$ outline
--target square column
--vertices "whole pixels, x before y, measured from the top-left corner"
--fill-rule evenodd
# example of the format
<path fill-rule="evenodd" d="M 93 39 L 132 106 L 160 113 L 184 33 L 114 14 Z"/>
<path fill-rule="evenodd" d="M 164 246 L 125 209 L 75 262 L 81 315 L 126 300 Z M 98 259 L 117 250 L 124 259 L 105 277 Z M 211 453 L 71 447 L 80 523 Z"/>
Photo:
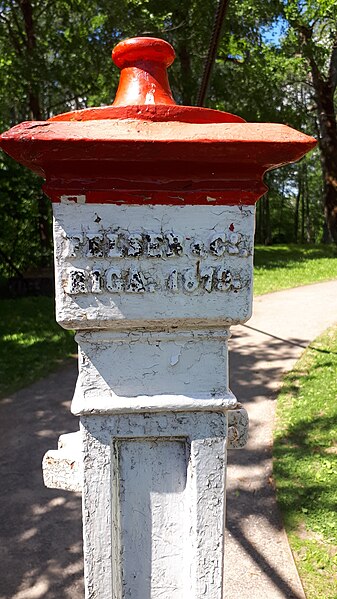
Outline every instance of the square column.
<path fill-rule="evenodd" d="M 254 207 L 203 207 L 147 206 L 85 205 L 67 200 L 54 206 L 57 295 L 57 318 L 61 325 L 78 329 L 76 339 L 79 346 L 79 375 L 71 410 L 81 418 L 83 513 L 86 599 L 184 599 L 223 599 L 223 589 L 226 453 L 229 441 L 228 414 L 241 415 L 238 403 L 228 386 L 227 342 L 230 324 L 248 319 L 251 308 L 252 244 Z M 230 426 L 232 443 L 243 444 L 247 433 L 246 419 L 242 426 Z M 51 468 L 45 458 L 46 479 Z"/>

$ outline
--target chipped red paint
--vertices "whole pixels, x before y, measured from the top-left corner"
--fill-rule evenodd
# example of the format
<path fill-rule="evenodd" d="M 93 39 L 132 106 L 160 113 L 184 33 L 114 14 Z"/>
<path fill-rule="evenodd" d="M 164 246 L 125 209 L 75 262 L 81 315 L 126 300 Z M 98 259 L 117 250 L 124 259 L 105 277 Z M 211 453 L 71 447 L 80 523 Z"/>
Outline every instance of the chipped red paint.
<path fill-rule="evenodd" d="M 62 196 L 81 195 L 88 203 L 189 204 L 254 204 L 267 188 L 263 183 L 263 175 L 268 170 L 299 159 L 317 143 L 314 139 L 285 126 L 277 124 L 248 124 L 239 117 L 223 112 L 195 107 L 177 106 L 173 100 L 165 69 L 174 61 L 174 50 L 166 41 L 149 38 L 135 38 L 118 44 L 113 52 L 113 59 L 122 72 L 115 102 L 109 107 L 87 109 L 59 115 L 45 122 L 27 122 L 16 126 L 1 136 L 0 145 L 12 157 L 46 179 L 44 190 L 53 202 L 58 202 Z"/>

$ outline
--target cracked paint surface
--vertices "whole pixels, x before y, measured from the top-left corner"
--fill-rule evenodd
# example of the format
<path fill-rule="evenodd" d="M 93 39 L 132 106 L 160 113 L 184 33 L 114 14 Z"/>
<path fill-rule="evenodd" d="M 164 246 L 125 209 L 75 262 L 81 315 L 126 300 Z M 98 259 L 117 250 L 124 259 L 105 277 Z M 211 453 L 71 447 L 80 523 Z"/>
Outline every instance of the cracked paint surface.
<path fill-rule="evenodd" d="M 248 319 L 251 311 L 254 208 L 250 206 L 230 206 L 226 208 L 215 206 L 200 206 L 197 211 L 194 206 L 147 206 L 89 205 L 70 202 L 54 205 L 55 257 L 57 288 L 57 320 L 64 327 L 82 329 L 120 326 L 120 321 L 127 321 L 129 327 L 139 328 L 146 321 L 165 322 L 169 325 L 187 319 L 196 323 L 203 319 L 206 305 L 209 319 L 226 324 L 232 324 Z"/>
<path fill-rule="evenodd" d="M 254 208 L 250 206 L 182 206 L 104 205 L 79 202 L 69 195 L 54 208 L 57 319 L 63 326 L 77 330 L 76 340 L 79 346 L 79 374 L 71 410 L 81 417 L 83 469 L 83 514 L 86 599 L 223 599 L 223 578 L 226 460 L 227 445 L 241 447 L 245 440 L 244 414 L 228 415 L 239 406 L 229 387 L 227 362 L 229 325 L 249 319 L 251 309 Z M 54 463 L 59 459 L 61 480 L 70 469 L 63 452 L 55 452 L 53 465 L 48 462 L 46 472 L 54 485 Z M 68 487 L 77 482 L 68 475 Z"/>
<path fill-rule="evenodd" d="M 99 599 L 143 599 L 147 597 L 153 599 L 223 599 L 223 547 L 226 461 L 226 414 L 212 413 L 197 414 L 125 415 L 110 417 L 93 416 L 81 418 L 85 438 L 84 513 L 85 544 L 88 558 L 88 599 L 95 599 L 100 588 Z"/>

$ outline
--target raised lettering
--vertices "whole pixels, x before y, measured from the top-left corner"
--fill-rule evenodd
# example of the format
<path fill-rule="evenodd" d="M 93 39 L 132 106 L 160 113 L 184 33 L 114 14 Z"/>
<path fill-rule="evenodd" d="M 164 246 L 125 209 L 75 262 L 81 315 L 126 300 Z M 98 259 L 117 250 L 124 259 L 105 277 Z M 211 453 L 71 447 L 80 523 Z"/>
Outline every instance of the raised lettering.
<path fill-rule="evenodd" d="M 185 252 L 185 244 L 189 241 L 187 252 L 191 257 L 195 256 L 203 258 L 210 254 L 217 258 L 221 258 L 226 254 L 247 257 L 252 251 L 246 248 L 241 234 L 235 232 L 215 233 L 208 243 L 198 238 L 192 239 L 170 231 L 163 234 L 152 232 L 143 233 L 135 232 L 127 234 L 118 230 L 112 232 L 102 231 L 94 233 L 75 233 L 66 238 L 65 258 L 76 258 L 84 255 L 89 258 L 98 258 L 102 257 L 113 258 L 135 258 L 143 256 L 147 258 L 173 258 L 182 256 Z"/>
<path fill-rule="evenodd" d="M 207 292 L 211 292 L 213 288 L 213 282 L 214 268 L 210 266 L 206 266 L 200 269 L 200 277 L 204 282 L 204 288 Z"/>
<path fill-rule="evenodd" d="M 184 250 L 183 245 L 183 240 L 181 236 L 176 234 L 172 232 L 166 232 L 165 235 L 165 241 L 167 242 L 166 253 L 165 251 L 166 257 L 180 256 L 182 255 Z"/>
<path fill-rule="evenodd" d="M 100 269 L 96 269 L 91 272 L 91 284 L 92 282 L 91 291 L 93 293 L 101 293 L 102 291 L 102 284 L 101 271 Z"/>
<path fill-rule="evenodd" d="M 79 269 L 72 269 L 68 271 L 68 279 L 67 281 L 66 292 L 72 295 L 87 293 L 88 291 L 86 283 L 86 271 Z"/>
<path fill-rule="evenodd" d="M 219 268 L 217 271 L 216 275 L 217 279 L 217 283 L 216 288 L 221 291 L 226 291 L 230 289 L 232 281 L 232 276 L 229 270 L 227 270 L 223 268 Z"/>
<path fill-rule="evenodd" d="M 174 292 L 177 292 L 178 290 L 178 272 L 175 268 L 170 274 L 168 278 L 167 284 L 168 288 L 169 289 Z"/>
<path fill-rule="evenodd" d="M 113 267 L 107 269 L 93 268 L 89 273 L 83 269 L 68 269 L 65 287 L 65 292 L 71 295 L 88 293 L 101 294 L 105 290 L 110 293 L 119 293 L 123 292 L 132 293 L 152 293 L 166 289 L 175 293 L 182 291 L 192 293 L 200 287 L 209 293 L 213 291 L 227 291 L 232 290 L 236 292 L 242 289 L 243 285 L 239 275 L 232 275 L 230 271 L 223 266 L 219 268 L 209 265 L 205 265 L 199 268 L 190 268 L 182 272 L 175 268 L 168 274 L 165 282 L 162 286 L 154 277 L 135 268 L 129 269 L 125 271 L 119 268 Z"/>
<path fill-rule="evenodd" d="M 118 293 L 122 291 L 123 291 L 124 285 L 123 278 L 122 280 L 121 270 L 117 268 L 109 268 L 106 272 L 105 277 L 106 275 L 106 284 L 107 290 L 111 293 Z"/>
<path fill-rule="evenodd" d="M 66 257 L 69 258 L 77 257 L 82 243 L 83 243 L 83 234 L 79 233 L 66 238 Z"/>
<path fill-rule="evenodd" d="M 196 290 L 198 288 L 199 284 L 198 278 L 197 278 L 195 269 L 189 269 L 184 272 L 182 277 L 183 283 L 183 287 L 185 291 L 192 292 Z"/>
<path fill-rule="evenodd" d="M 209 247 L 211 253 L 216 256 L 220 257 L 224 254 L 225 250 L 225 245 L 226 239 L 224 234 L 217 234 L 212 237 Z"/>
<path fill-rule="evenodd" d="M 107 234 L 108 244 L 108 257 L 116 258 L 120 258 L 123 257 L 123 253 L 122 249 L 118 246 L 119 235 L 115 233 L 109 233 Z"/>
<path fill-rule="evenodd" d="M 128 244 L 127 255 L 135 257 L 139 256 L 143 254 L 142 239 L 142 235 L 138 234 L 134 234 L 129 236 L 128 235 L 127 242 Z"/>
<path fill-rule="evenodd" d="M 153 257 L 158 258 L 162 257 L 162 250 L 161 246 L 163 241 L 163 237 L 161 235 L 154 233 L 146 233 L 145 237 L 147 242 L 147 247 L 146 251 L 148 257 Z"/>
<path fill-rule="evenodd" d="M 190 249 L 191 247 L 192 254 L 198 256 L 203 257 L 207 255 L 207 252 L 205 246 L 203 242 L 198 240 L 194 240 L 191 244 Z"/>
<path fill-rule="evenodd" d="M 232 288 L 236 291 L 241 289 L 242 287 L 242 283 L 239 277 L 236 277 L 236 278 L 232 280 Z"/>
<path fill-rule="evenodd" d="M 93 257 L 97 258 L 99 257 L 103 257 L 104 253 L 103 242 L 103 234 L 89 234 L 88 232 L 87 236 L 88 240 L 88 246 L 87 257 Z"/>
<path fill-rule="evenodd" d="M 126 292 L 131 293 L 142 293 L 146 291 L 145 286 L 145 282 L 143 274 L 139 271 L 135 269 L 130 269 L 128 279 L 126 290 Z"/>
<path fill-rule="evenodd" d="M 227 247 L 227 249 L 228 253 L 234 255 L 234 254 L 238 254 L 239 252 L 238 244 L 240 240 L 239 234 L 235 232 L 231 232 L 228 239 L 229 243 Z"/>

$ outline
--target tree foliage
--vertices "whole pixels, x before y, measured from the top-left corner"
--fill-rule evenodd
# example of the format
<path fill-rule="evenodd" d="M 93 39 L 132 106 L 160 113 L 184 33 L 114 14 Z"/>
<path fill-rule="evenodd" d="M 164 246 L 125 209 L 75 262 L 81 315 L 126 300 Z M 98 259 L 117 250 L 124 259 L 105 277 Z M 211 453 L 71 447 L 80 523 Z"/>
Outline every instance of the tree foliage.
<path fill-rule="evenodd" d="M 270 194 L 260 203 L 258 228 L 262 240 L 268 243 L 281 237 L 290 240 L 319 240 L 323 226 L 323 205 L 332 238 L 337 242 L 337 147 L 336 104 L 337 62 L 337 0 L 232 0 L 225 21 L 208 95 L 207 105 L 238 114 L 250 121 L 283 122 L 318 136 L 320 153 L 307 158 L 304 162 L 269 176 Z M 119 74 L 111 64 L 110 51 L 120 39 L 137 35 L 165 37 L 175 47 L 177 58 L 170 70 L 171 86 L 177 103 L 195 104 L 211 32 L 217 0 L 118 0 L 113 3 L 109 0 L 0 0 L 0 128 L 4 130 L 23 120 L 44 119 L 67 110 L 112 103 Z M 39 191 L 40 182 L 31 174 L 9 160 L 2 153 L 0 161 L 1 272 L 7 275 L 19 270 L 46 265 L 51 258 L 50 207 Z"/>

